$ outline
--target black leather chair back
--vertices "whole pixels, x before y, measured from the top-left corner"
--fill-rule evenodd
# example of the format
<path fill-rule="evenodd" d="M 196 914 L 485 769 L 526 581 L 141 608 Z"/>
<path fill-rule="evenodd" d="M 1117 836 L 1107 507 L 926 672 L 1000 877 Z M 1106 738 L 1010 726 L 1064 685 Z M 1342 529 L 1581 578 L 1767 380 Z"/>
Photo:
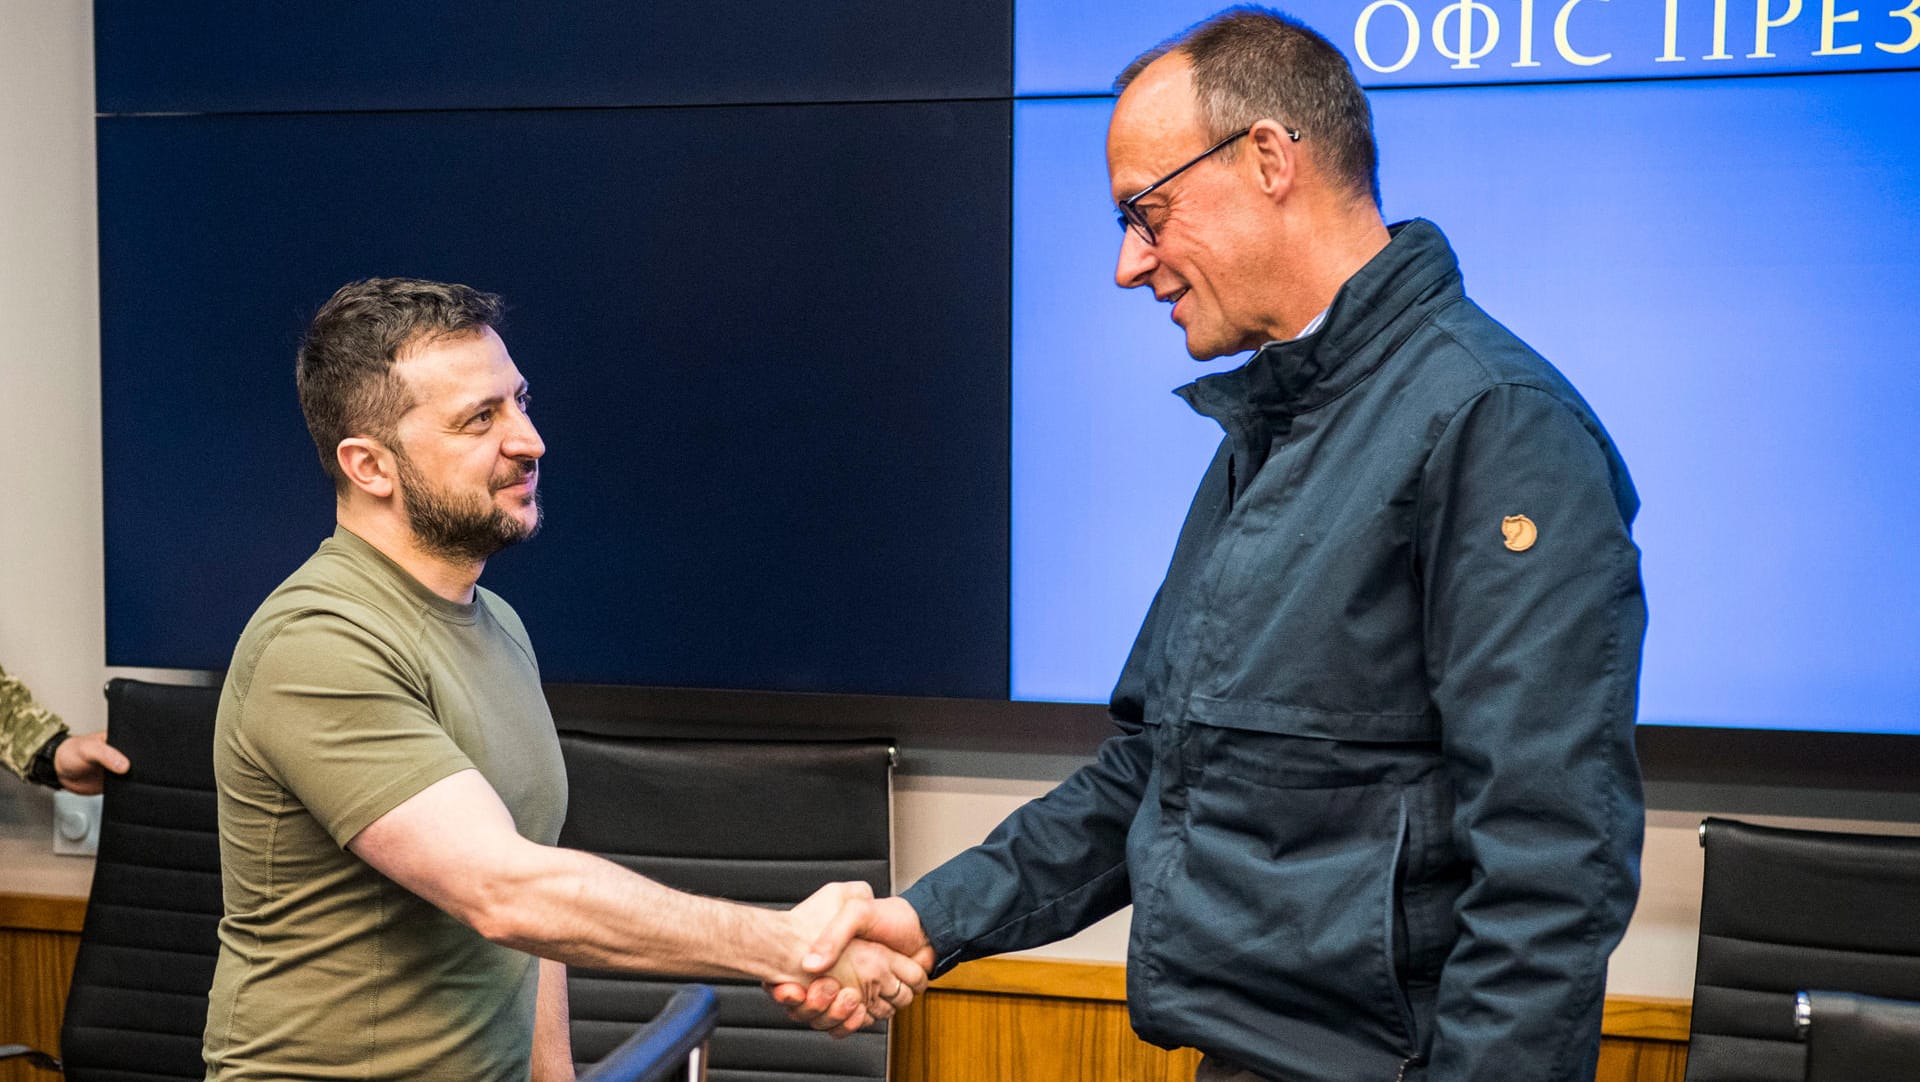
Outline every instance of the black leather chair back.
<path fill-rule="evenodd" d="M 222 908 L 216 805 L 211 751 L 219 688 L 160 685 L 116 678 L 107 687 L 110 739 L 133 763 L 127 776 L 107 776 L 96 866 L 62 1029 L 62 1051 L 68 1082 L 197 1082 L 204 1077 L 201 1046 Z"/>
<path fill-rule="evenodd" d="M 889 742 L 769 742 L 644 739 L 562 732 L 569 782 L 569 811 L 560 844 L 593 852 L 674 888 L 745 902 L 788 907 L 831 880 L 865 880 L 881 895 L 890 892 L 892 751 Z M 788 1020 L 755 983 L 711 981 L 719 994 L 719 1023 L 711 1042 L 709 1082 L 826 1082 L 843 1079 L 884 1079 L 887 1067 L 887 1039 L 881 1026 L 836 1042 Z M 574 969 L 568 979 L 574 1058 L 583 1065 L 597 1061 L 662 1008 L 684 978 L 645 979 L 618 973 Z"/>
<path fill-rule="evenodd" d="M 1701 829 L 1707 857 L 1686 1082 L 1801 1082 L 1806 1073 L 1806 1047 L 1795 1038 L 1795 997 L 1798 989 L 1834 989 L 1901 999 L 1920 999 L 1920 838 L 1789 830 L 1709 818 Z"/>

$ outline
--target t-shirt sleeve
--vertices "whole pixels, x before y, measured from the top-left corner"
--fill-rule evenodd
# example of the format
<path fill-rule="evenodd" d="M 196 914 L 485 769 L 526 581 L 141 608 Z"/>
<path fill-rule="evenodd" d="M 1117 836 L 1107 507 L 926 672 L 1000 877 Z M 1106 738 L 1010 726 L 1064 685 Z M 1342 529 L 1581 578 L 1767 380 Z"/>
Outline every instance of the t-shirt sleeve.
<path fill-rule="evenodd" d="M 277 631 L 259 655 L 242 703 L 239 725 L 241 745 L 261 769 L 291 793 L 342 848 L 378 818 L 438 780 L 475 766 L 437 721 L 430 704 L 426 678 L 389 643 L 342 616 L 320 613 L 297 616 Z"/>

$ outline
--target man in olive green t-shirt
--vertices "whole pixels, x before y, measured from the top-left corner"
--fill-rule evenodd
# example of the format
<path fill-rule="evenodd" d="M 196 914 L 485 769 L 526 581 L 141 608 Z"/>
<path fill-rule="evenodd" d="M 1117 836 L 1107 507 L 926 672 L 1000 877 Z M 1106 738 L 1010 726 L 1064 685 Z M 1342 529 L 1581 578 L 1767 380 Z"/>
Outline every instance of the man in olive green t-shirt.
<path fill-rule="evenodd" d="M 510 607 L 482 587 L 467 604 L 439 596 L 343 526 L 259 608 L 239 641 L 223 690 L 214 752 L 220 795 L 226 917 L 221 926 L 222 953 L 209 1013 L 206 1052 L 219 1077 L 287 1077 L 286 1052 L 299 1049 L 299 1069 L 325 1077 L 421 1077 L 458 1066 L 461 1078 L 513 1078 L 527 1071 L 537 980 L 536 958 L 491 941 L 382 874 L 348 849 L 362 831 L 401 801 L 458 772 L 475 771 L 495 791 L 520 836 L 545 847 L 556 843 L 565 813 L 565 775 L 527 635 Z"/>
<path fill-rule="evenodd" d="M 488 555 L 538 530 L 541 440 L 527 414 L 528 389 L 495 331 L 499 299 L 464 286 L 377 278 L 344 286 L 317 314 L 301 347 L 297 371 L 303 413 L 336 490 L 337 531 L 260 606 L 237 645 L 220 704 L 215 740 L 225 912 L 204 1043 L 208 1079 L 570 1079 L 563 964 L 793 981 L 830 960 L 809 951 L 844 903 L 870 894 L 862 884 L 832 884 L 787 913 L 683 895 L 588 854 L 554 847 L 565 812 L 565 776 L 531 645 L 511 607 L 476 583 Z M 832 973 L 843 989 L 822 1026 L 842 1033 L 890 1015 L 924 987 L 930 956 L 908 958 L 858 940 L 840 949 Z"/>

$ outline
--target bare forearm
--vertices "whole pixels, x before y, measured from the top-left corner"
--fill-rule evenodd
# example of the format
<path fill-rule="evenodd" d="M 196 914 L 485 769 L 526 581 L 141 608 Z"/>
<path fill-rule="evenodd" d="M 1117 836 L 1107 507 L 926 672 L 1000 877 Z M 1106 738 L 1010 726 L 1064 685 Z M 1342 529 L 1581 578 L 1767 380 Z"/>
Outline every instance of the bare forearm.
<path fill-rule="evenodd" d="M 579 851 L 530 846 L 487 879 L 468 922 L 490 940 L 566 964 L 625 970 L 705 976 L 736 976 L 762 980 L 793 979 L 806 945 L 784 914 L 678 892 L 594 856 Z"/>
<path fill-rule="evenodd" d="M 778 981 L 799 979 L 808 945 L 843 903 L 846 885 L 830 885 L 791 911 L 776 912 L 680 893 L 584 852 L 539 845 L 519 835 L 505 806 L 478 772 L 466 769 L 435 782 L 374 821 L 347 844 L 349 849 L 389 878 L 468 925 L 488 940 L 562 963 L 599 968 Z"/>
<path fill-rule="evenodd" d="M 542 958 L 539 962 L 538 989 L 531 1073 L 533 1082 L 572 1082 L 574 1075 L 570 1038 L 570 1030 L 565 965 Z"/>

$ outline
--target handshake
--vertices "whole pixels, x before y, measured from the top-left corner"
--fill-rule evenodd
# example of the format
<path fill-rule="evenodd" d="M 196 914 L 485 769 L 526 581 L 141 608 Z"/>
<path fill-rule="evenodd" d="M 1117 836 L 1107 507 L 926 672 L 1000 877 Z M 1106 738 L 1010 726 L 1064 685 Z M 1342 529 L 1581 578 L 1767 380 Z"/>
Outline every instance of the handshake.
<path fill-rule="evenodd" d="M 925 989 L 934 957 L 916 911 L 901 897 L 876 899 L 866 882 L 830 883 L 785 914 L 791 936 L 790 961 L 762 985 L 792 1018 L 838 1038 L 889 1018 Z"/>

